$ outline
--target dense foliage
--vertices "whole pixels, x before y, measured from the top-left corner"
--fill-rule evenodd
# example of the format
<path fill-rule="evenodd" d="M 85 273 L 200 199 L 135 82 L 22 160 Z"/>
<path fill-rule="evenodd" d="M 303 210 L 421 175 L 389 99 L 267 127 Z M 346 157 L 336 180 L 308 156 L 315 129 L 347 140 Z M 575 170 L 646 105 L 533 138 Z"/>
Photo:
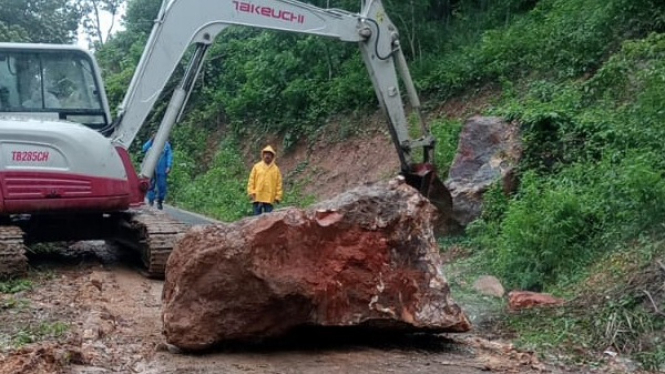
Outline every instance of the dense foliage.
<path fill-rule="evenodd" d="M 653 202 L 665 200 L 665 182 L 662 174 L 665 166 L 664 147 L 660 140 L 665 134 L 662 125 L 665 115 L 662 110 L 665 89 L 664 72 L 665 35 L 655 33 L 640 41 L 627 41 L 589 80 L 554 83 L 540 80 L 529 83 L 524 94 L 510 98 L 496 112 L 523 123 L 525 151 L 522 163 L 522 185 L 518 194 L 507 204 L 503 213 L 479 222 L 476 233 L 492 242 L 494 268 L 513 285 L 529 288 L 552 284 L 558 279 L 569 277 L 608 249 L 608 244 L 633 237 L 655 227 L 665 219 L 665 207 Z"/>
<path fill-rule="evenodd" d="M 316 37 L 246 28 L 230 28 L 221 34 L 208 54 L 208 63 L 205 67 L 191 107 L 202 114 L 207 123 L 215 123 L 220 116 L 232 125 L 235 133 L 242 135 L 259 131 L 285 132 L 295 138 L 319 127 L 330 114 L 361 108 L 372 108 L 376 102 L 370 82 L 355 45 Z M 483 28 L 506 22 L 535 5 L 534 0 L 469 1 L 441 0 L 383 1 L 401 32 L 405 51 L 412 63 L 418 82 L 427 90 L 438 91 L 440 87 L 431 82 L 441 79 L 441 52 L 471 40 L 480 38 Z M 160 4 L 160 0 L 130 0 L 124 23 L 127 30 L 118 34 L 98 52 L 98 57 L 108 74 L 107 84 L 113 103 L 118 102 L 130 78 Z M 353 11 L 359 11 L 357 0 L 319 0 L 309 2 L 322 7 L 330 6 Z M 458 21 L 473 18 L 474 30 L 464 30 Z M 458 90 L 463 88 L 464 84 L 458 84 Z"/>
<path fill-rule="evenodd" d="M 75 39 L 81 16 L 80 3 L 68 0 L 0 0 L 0 42 L 34 42 L 67 43 L 71 42 Z"/>

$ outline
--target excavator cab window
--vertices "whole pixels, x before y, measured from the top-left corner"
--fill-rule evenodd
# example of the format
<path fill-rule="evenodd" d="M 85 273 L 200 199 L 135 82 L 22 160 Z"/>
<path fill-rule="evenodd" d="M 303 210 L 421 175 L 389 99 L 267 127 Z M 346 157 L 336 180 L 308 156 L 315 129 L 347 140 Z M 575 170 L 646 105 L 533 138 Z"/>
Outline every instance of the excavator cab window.
<path fill-rule="evenodd" d="M 92 64 L 88 56 L 75 50 L 0 50 L 0 115 L 7 113 L 24 118 L 57 119 L 81 123 L 93 128 L 102 128 L 107 125 L 106 118 Z"/>

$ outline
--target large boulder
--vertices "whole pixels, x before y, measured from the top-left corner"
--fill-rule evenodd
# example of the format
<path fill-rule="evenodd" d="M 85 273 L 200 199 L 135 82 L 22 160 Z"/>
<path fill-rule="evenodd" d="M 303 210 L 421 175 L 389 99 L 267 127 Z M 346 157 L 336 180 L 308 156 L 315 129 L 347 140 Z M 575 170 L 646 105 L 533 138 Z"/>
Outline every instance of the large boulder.
<path fill-rule="evenodd" d="M 516 188 L 515 169 L 521 157 L 522 151 L 519 129 L 516 123 L 509 123 L 498 117 L 490 117 L 474 116 L 466 121 L 460 135 L 458 149 L 449 173 L 449 178 L 445 183 L 451 193 L 453 201 L 453 218 L 464 227 L 479 217 L 482 212 L 483 194 L 496 182 L 502 183 L 503 190 L 507 193 L 511 192 Z"/>
<path fill-rule="evenodd" d="M 192 228 L 176 246 L 167 263 L 162 316 L 167 342 L 185 350 L 201 350 L 226 341 L 253 341 L 276 336 L 300 326 L 358 326 L 402 331 L 441 332 L 462 332 L 470 330 L 470 323 L 458 305 L 453 302 L 432 231 L 432 215 L 435 210 L 418 192 L 398 179 L 389 182 L 359 187 L 305 210 L 289 208 L 231 223 Z"/>

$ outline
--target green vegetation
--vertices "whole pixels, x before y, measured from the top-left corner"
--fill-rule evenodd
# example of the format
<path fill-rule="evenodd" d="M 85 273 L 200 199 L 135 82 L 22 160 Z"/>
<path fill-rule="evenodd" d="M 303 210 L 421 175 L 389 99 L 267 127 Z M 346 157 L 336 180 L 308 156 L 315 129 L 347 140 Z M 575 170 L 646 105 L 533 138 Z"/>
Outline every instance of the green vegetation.
<path fill-rule="evenodd" d="M 0 5 L 0 42 L 15 41 L 30 42 L 68 43 L 73 41 L 81 18 L 80 5 L 86 2 L 85 0 L 78 3 L 66 0 L 1 0 Z"/>
<path fill-rule="evenodd" d="M 65 335 L 70 329 L 69 324 L 57 321 L 55 322 L 42 322 L 37 325 L 30 325 L 22 326 L 22 328 L 15 333 L 11 335 L 10 340 L 12 346 L 19 347 L 36 342 L 51 339 L 56 339 Z"/>
<path fill-rule="evenodd" d="M 177 152 L 175 156 L 178 161 L 172 177 L 173 189 L 171 193 L 171 199 L 180 206 L 186 209 L 198 212 L 227 222 L 236 220 L 252 214 L 252 208 L 247 195 L 247 185 L 248 171 L 241 157 L 240 148 L 234 140 L 225 140 L 220 144 L 215 153 L 206 172 L 199 175 L 195 175 L 196 163 L 184 153 Z M 286 192 L 283 205 L 300 206 L 305 206 L 313 202 L 313 197 L 304 195 L 300 192 L 301 186 L 294 183 L 292 179 L 286 179 L 284 187 Z M 255 161 L 259 161 L 258 152 Z"/>
<path fill-rule="evenodd" d="M 30 280 L 20 279 L 13 279 L 9 280 L 0 282 L 0 294 L 12 294 L 30 290 L 33 288 L 33 284 Z"/>
<path fill-rule="evenodd" d="M 597 362 L 604 350 L 611 350 L 623 355 L 630 354 L 642 364 L 645 369 L 661 373 L 665 362 L 665 343 L 663 333 L 665 322 L 662 313 L 665 302 L 662 286 L 665 281 L 665 268 L 660 260 L 665 256 L 665 243 L 661 235 L 641 238 L 633 243 L 605 255 L 586 271 L 580 274 L 581 280 L 568 288 L 553 288 L 553 292 L 571 295 L 571 300 L 564 307 L 527 311 L 504 319 L 504 327 L 520 332 L 519 345 L 525 349 L 556 351 L 563 353 L 577 352 L 570 357 L 576 361 Z M 580 354 L 580 350 L 571 348 L 580 348 L 596 353 L 596 355 Z"/>
<path fill-rule="evenodd" d="M 457 151 L 457 142 L 462 126 L 462 122 L 455 120 L 437 120 L 430 124 L 432 134 L 437 140 L 437 146 L 435 149 L 435 164 L 440 166 L 439 173 L 443 176 L 448 174 L 447 168 L 451 165 Z"/>
<path fill-rule="evenodd" d="M 500 277 L 508 288 L 543 290 L 572 298 L 570 305 L 556 310 L 538 311 L 507 316 L 506 324 L 519 331 L 522 344 L 533 349 L 581 348 L 586 352 L 601 352 L 609 347 L 622 354 L 631 354 L 649 370 L 662 369 L 665 362 L 662 312 L 665 307 L 665 271 L 654 266 L 665 254 L 657 236 L 665 219 L 665 198 L 663 133 L 665 88 L 663 7 L 645 2 L 541 1 L 533 11 L 504 30 L 488 32 L 486 37 L 498 57 L 505 56 L 492 70 L 502 77 L 503 99 L 491 112 L 522 124 L 524 153 L 520 166 L 520 188 L 513 196 L 504 196 L 498 187 L 489 192 L 483 217 L 467 230 L 478 260 L 487 270 Z M 584 26 L 584 33 L 569 32 L 570 44 L 562 45 L 554 26 L 578 18 Z M 607 265 L 623 256 L 633 267 Z M 615 278 L 592 285 L 587 280 L 614 274 Z M 622 26 L 611 28 L 603 19 L 624 19 Z M 519 55 L 521 61 L 512 61 L 506 71 L 507 52 Z M 518 37 L 535 33 L 539 38 Z M 577 360 L 598 359 L 586 355 Z M 586 47 L 575 50 L 577 42 Z"/>
<path fill-rule="evenodd" d="M 527 288 L 540 288 L 555 284 L 577 273 L 605 252 L 625 241 L 656 228 L 665 220 L 665 208 L 656 202 L 665 199 L 665 182 L 662 177 L 663 164 L 662 123 L 665 118 L 661 108 L 665 82 L 658 77 L 665 71 L 662 61 L 665 44 L 664 35 L 655 33 L 640 41 L 629 41 L 599 69 L 593 78 L 585 81 L 566 81 L 559 83 L 536 81 L 526 85 L 525 95 L 508 99 L 497 112 L 522 123 L 524 132 L 524 157 L 522 161 L 521 189 L 508 201 L 497 202 L 501 208 L 493 207 L 473 229 L 481 243 L 488 244 L 492 240 L 492 268 L 512 286 Z"/>
<path fill-rule="evenodd" d="M 4 298 L 0 301 L 0 311 L 12 309 L 16 309 L 21 310 L 29 305 L 29 301 L 21 298 L 11 296 Z"/>

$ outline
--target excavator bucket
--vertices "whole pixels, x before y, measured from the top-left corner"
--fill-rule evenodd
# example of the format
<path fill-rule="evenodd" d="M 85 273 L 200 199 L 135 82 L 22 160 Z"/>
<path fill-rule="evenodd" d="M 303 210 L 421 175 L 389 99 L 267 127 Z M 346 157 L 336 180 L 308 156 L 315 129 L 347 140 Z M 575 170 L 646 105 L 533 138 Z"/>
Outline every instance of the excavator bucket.
<path fill-rule="evenodd" d="M 435 231 L 439 234 L 448 234 L 458 231 L 459 228 L 452 217 L 452 197 L 448 189 L 440 179 L 433 164 L 429 163 L 422 163 L 413 165 L 410 171 L 404 174 L 407 184 L 419 190 L 422 195 L 429 199 L 432 204 L 438 209 L 438 218 L 435 224 Z"/>

